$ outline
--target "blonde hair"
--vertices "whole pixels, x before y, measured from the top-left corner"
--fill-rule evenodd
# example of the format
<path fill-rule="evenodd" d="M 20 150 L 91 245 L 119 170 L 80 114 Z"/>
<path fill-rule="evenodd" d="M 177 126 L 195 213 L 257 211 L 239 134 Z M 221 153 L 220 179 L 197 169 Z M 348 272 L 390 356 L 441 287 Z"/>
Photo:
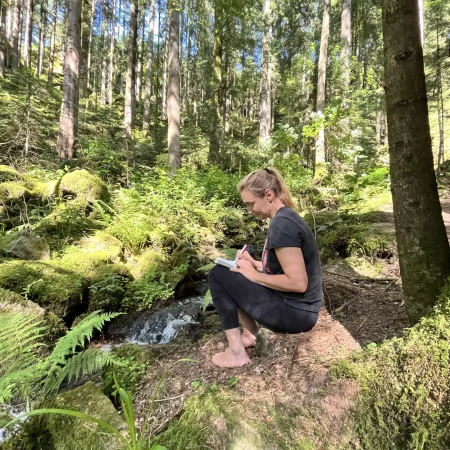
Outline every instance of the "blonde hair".
<path fill-rule="evenodd" d="M 239 192 L 246 190 L 248 190 L 258 197 L 264 197 L 265 192 L 268 188 L 274 193 L 275 197 L 280 199 L 283 204 L 293 209 L 297 209 L 289 190 L 283 178 L 277 169 L 268 166 L 268 168 L 256 170 L 251 172 L 238 183 L 238 188 Z"/>

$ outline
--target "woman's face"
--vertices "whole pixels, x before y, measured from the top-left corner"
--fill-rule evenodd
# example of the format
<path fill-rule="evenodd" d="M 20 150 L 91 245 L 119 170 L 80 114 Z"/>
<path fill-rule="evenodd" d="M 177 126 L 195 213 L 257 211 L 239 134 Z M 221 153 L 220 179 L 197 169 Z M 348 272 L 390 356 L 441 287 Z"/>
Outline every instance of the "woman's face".
<path fill-rule="evenodd" d="M 267 190 L 264 197 L 258 197 L 254 195 L 251 191 L 247 190 L 243 190 L 241 193 L 242 202 L 243 201 L 247 208 L 248 213 L 255 215 L 258 219 L 262 220 L 266 219 L 270 217 L 270 202 L 267 194 L 271 195 L 272 194 L 270 190 Z"/>

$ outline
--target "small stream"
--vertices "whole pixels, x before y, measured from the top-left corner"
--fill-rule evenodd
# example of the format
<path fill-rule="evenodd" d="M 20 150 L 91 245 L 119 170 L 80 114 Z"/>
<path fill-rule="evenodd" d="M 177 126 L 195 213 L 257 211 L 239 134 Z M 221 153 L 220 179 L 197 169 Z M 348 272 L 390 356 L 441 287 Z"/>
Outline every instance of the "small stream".
<path fill-rule="evenodd" d="M 174 303 L 165 308 L 156 311 L 150 310 L 146 310 L 131 314 L 127 316 L 122 320 L 118 320 L 109 328 L 108 333 L 113 336 L 123 338 L 127 343 L 142 344 L 166 344 L 173 340 L 177 335 L 188 327 L 198 325 L 202 310 L 203 296 L 195 296 Z"/>

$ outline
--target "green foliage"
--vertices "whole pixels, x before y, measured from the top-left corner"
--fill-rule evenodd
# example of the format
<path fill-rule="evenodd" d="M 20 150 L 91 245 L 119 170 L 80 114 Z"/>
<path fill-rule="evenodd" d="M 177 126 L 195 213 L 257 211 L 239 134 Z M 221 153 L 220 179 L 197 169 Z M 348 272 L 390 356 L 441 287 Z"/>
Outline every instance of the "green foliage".
<path fill-rule="evenodd" d="M 85 318 L 64 336 L 60 338 L 51 353 L 45 357 L 36 350 L 41 346 L 45 328 L 41 326 L 42 320 L 32 315 L 24 316 L 22 312 L 18 312 L 7 314 L 0 314 L 0 372 L 0 397 L 5 403 L 16 397 L 35 399 L 58 390 L 62 382 L 67 379 L 70 384 L 73 379 L 77 380 L 79 376 L 91 373 L 106 365 L 114 363 L 114 356 L 96 349 L 82 350 L 86 341 L 92 338 L 94 330 L 101 330 L 105 322 L 109 321 L 119 314 L 101 314 L 97 311 Z"/>
<path fill-rule="evenodd" d="M 450 431 L 448 417 L 450 409 L 450 385 L 449 381 L 450 353 L 450 283 L 447 283 L 439 299 L 436 307 L 413 328 L 406 330 L 402 338 L 395 338 L 378 346 L 367 348 L 349 360 L 341 363 L 334 371 L 335 375 L 352 377 L 358 380 L 361 387 L 355 411 L 357 429 L 362 446 L 366 449 L 441 449 L 448 448 L 450 444 Z"/>

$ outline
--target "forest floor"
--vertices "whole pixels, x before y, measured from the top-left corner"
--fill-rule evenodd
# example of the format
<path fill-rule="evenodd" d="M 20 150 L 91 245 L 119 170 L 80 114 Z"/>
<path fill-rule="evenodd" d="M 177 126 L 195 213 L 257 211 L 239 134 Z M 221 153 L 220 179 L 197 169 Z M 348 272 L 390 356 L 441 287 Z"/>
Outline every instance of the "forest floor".
<path fill-rule="evenodd" d="M 201 426 L 208 428 L 207 446 L 200 448 L 221 449 L 225 448 L 250 450 L 287 448 L 304 449 L 337 449 L 360 448 L 351 428 L 351 409 L 358 389 L 353 381 L 334 378 L 330 370 L 331 366 L 354 351 L 372 342 L 377 343 L 401 335 L 408 322 L 403 303 L 398 259 L 395 255 L 391 259 L 379 261 L 376 276 L 361 269 L 356 270 L 343 259 L 332 261 L 324 267 L 324 305 L 315 328 L 309 332 L 297 335 L 268 334 L 269 345 L 266 354 L 257 356 L 254 349 L 248 349 L 252 362 L 243 368 L 219 369 L 211 363 L 212 356 L 226 347 L 223 332 L 214 332 L 195 343 L 185 346 L 175 343 L 167 345 L 145 377 L 136 398 L 137 418 L 144 417 L 157 386 L 164 373 L 168 374 L 157 396 L 151 419 L 152 435 L 157 434 L 164 430 L 185 412 L 185 399 L 210 385 L 219 386 L 223 393 L 232 386 L 234 402 L 238 409 L 239 426 L 230 431 L 225 415 L 221 418 L 214 415 L 214 420 Z M 391 204 L 382 208 L 385 222 L 375 224 L 388 232 L 395 232 Z M 450 195 L 445 193 L 442 197 L 443 218 L 450 238 Z M 228 436 L 228 443 L 225 447 L 216 436 L 225 432 Z M 182 357 L 196 361 L 177 363 Z M 164 432 L 159 443 L 166 445 Z"/>

